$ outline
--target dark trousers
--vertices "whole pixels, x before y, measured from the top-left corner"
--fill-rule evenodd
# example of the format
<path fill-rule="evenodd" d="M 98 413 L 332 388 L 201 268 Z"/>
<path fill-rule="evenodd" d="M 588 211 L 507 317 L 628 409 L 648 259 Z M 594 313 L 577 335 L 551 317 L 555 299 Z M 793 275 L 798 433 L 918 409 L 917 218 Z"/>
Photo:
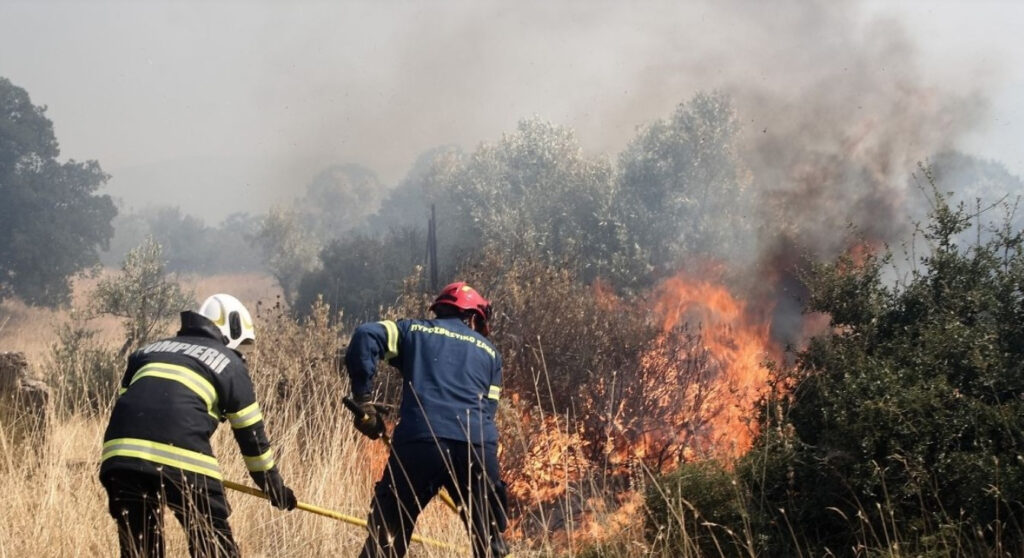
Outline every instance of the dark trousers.
<path fill-rule="evenodd" d="M 230 511 L 220 482 L 200 475 L 192 478 L 181 476 L 161 476 L 128 471 L 106 471 L 100 479 L 108 494 L 110 515 L 116 520 L 122 558 L 163 558 L 165 550 L 163 537 L 164 523 L 163 509 L 165 505 L 170 509 L 187 534 L 190 556 L 198 558 L 237 558 L 239 553 L 228 522 Z"/>
<path fill-rule="evenodd" d="M 449 440 L 407 442 L 393 447 L 382 478 L 376 485 L 368 523 L 370 532 L 359 558 L 400 558 L 405 555 L 418 515 L 430 500 L 443 487 L 460 507 L 462 519 L 470 534 L 474 558 L 503 558 L 508 552 L 501 534 L 506 528 L 506 499 L 504 483 L 500 481 L 496 445 L 480 446 Z"/>

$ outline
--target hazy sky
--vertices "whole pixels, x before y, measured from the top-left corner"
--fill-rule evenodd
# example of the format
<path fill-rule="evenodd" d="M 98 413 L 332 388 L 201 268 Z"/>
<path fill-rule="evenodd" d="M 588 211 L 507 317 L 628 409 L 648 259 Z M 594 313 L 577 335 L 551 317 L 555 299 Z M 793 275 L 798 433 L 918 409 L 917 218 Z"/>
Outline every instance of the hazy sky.
<path fill-rule="evenodd" d="M 574 129 L 587 152 L 615 157 L 640 125 L 668 115 L 697 91 L 714 89 L 771 91 L 800 103 L 852 63 L 868 65 L 871 72 L 910 72 L 928 95 L 971 100 L 970 122 L 957 126 L 950 143 L 975 155 L 998 160 L 1019 176 L 1024 169 L 1024 2 L 508 2 L 457 1 L 429 2 L 198 2 L 134 1 L 112 2 L 0 2 L 0 74 L 28 91 L 34 103 L 46 105 L 65 158 L 96 159 L 113 177 L 107 190 L 134 208 L 153 201 L 174 204 L 213 223 L 234 211 L 262 212 L 272 203 L 290 200 L 322 166 L 355 162 L 373 169 L 387 185 L 401 180 L 418 154 L 440 144 L 458 144 L 469 150 L 513 130 L 518 120 L 534 115 Z M 740 116 L 748 127 L 759 130 L 764 121 L 754 107 Z M 886 68 L 887 51 L 895 42 L 900 45 L 898 62 Z"/>

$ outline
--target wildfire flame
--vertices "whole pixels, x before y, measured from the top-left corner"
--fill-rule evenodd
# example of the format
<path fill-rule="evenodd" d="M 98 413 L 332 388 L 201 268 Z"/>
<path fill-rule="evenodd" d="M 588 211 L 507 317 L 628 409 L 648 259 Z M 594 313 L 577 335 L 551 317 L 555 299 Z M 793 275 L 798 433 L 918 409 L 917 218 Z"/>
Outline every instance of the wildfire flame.
<path fill-rule="evenodd" d="M 734 459 L 749 450 L 756 434 L 756 403 L 769 387 L 769 361 L 780 361 L 782 352 L 770 335 L 772 305 L 747 302 L 729 291 L 724 285 L 709 279 L 678 274 L 659 285 L 650 309 L 656 332 L 635 364 L 612 377 L 596 380 L 582 399 L 575 420 L 549 415 L 542 417 L 518 405 L 525 452 L 513 457 L 515 471 L 508 480 L 511 495 L 528 508 L 547 510 L 539 514 L 548 535 L 565 529 L 566 545 L 600 539 L 616 531 L 634 526 L 642 517 L 636 510 L 643 498 L 633 487 L 636 470 L 669 472 L 684 462 L 707 458 Z M 616 499 L 606 501 L 576 489 L 600 469 L 620 481 Z M 622 306 L 615 294 L 601 284 L 594 285 L 594 297 L 599 306 L 611 312 Z M 516 520 L 510 530 L 513 537 L 527 536 L 525 525 Z M 603 439 L 594 438 L 595 429 Z"/>
<path fill-rule="evenodd" d="M 753 309 L 732 294 L 722 285 L 705 280 L 689 278 L 681 274 L 666 281 L 661 288 L 661 295 L 655 306 L 662 319 L 662 340 L 669 342 L 675 330 L 684 323 L 697 324 L 700 329 L 700 344 L 705 351 L 712 374 L 707 379 L 711 385 L 701 387 L 708 393 L 703 402 L 708 412 L 705 428 L 696 439 L 698 449 L 704 450 L 717 457 L 738 457 L 749 449 L 756 431 L 753 419 L 754 404 L 767 390 L 770 372 L 766 362 L 781 360 L 781 351 L 770 338 L 770 308 Z"/>
<path fill-rule="evenodd" d="M 640 360 L 635 385 L 625 390 L 612 421 L 606 447 L 611 463 L 625 466 L 637 459 L 660 471 L 670 471 L 682 462 L 702 458 L 735 458 L 748 450 L 756 433 L 754 405 L 767 389 L 770 373 L 767 362 L 780 359 L 781 351 L 770 338 L 770 307 L 752 309 L 721 284 L 680 274 L 661 284 L 653 309 L 660 326 L 660 333 Z"/>

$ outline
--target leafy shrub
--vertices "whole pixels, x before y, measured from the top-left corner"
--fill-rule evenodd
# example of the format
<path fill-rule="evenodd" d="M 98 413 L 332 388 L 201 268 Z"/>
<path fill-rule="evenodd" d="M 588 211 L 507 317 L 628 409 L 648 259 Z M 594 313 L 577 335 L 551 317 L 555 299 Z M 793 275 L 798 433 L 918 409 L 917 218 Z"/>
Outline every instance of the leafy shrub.
<path fill-rule="evenodd" d="M 746 519 L 747 497 L 733 473 L 726 470 L 717 462 L 711 460 L 685 464 L 649 484 L 645 497 L 647 511 L 646 534 L 648 543 L 672 556 L 746 556 L 748 548 L 745 536 L 749 531 L 745 523 Z"/>
<path fill-rule="evenodd" d="M 1024 552 L 1024 459 L 1020 448 L 1024 447 L 1024 343 L 1024 255 L 1021 235 L 997 231 L 989 242 L 961 246 L 956 239 L 972 222 L 962 207 L 951 208 L 937 195 L 936 211 L 923 236 L 931 247 L 902 282 L 890 287 L 883 279 L 884 257 L 871 257 L 859 264 L 848 258 L 815 267 L 808 279 L 811 309 L 831 314 L 833 333 L 818 339 L 802 352 L 791 379 L 796 387 L 779 415 L 765 417 L 763 431 L 771 433 L 751 455 L 761 463 L 748 469 L 765 511 L 786 509 L 785 517 L 775 514 L 777 525 L 792 525 L 791 539 L 801 541 L 815 553 L 859 548 L 887 549 L 898 540 L 904 552 L 941 552 L 954 548 L 968 556 Z M 769 554 L 784 556 L 789 550 L 776 545 Z"/>
<path fill-rule="evenodd" d="M 93 417 L 103 413 L 115 399 L 125 363 L 117 350 L 106 346 L 97 337 L 97 331 L 89 327 L 85 320 L 76 320 L 72 313 L 72 319 L 57 329 L 57 341 L 51 348 L 52 361 L 48 363 L 47 379 L 49 384 L 56 386 L 55 401 L 56 410 L 63 414 L 82 414 Z"/>
<path fill-rule="evenodd" d="M 120 274 L 101 280 L 90 297 L 91 310 L 98 314 L 107 314 L 121 318 L 126 339 L 119 354 L 125 355 L 157 336 L 165 334 L 176 322 L 181 311 L 192 306 L 195 295 L 183 290 L 179 284 L 166 274 L 161 245 L 149 237 L 140 246 L 128 252 L 122 263 Z"/>

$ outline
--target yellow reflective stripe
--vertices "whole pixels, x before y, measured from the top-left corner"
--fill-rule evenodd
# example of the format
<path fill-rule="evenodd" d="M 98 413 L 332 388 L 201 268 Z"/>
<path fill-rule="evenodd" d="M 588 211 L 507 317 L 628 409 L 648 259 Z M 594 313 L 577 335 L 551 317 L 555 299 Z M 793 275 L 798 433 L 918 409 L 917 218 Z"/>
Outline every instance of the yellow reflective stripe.
<path fill-rule="evenodd" d="M 263 472 L 269 470 L 274 467 L 275 463 L 272 450 L 269 450 L 262 455 L 253 457 L 242 455 L 248 471 L 253 472 Z"/>
<path fill-rule="evenodd" d="M 118 391 L 118 396 L 120 396 L 124 394 L 127 390 L 127 388 L 121 387 Z"/>
<path fill-rule="evenodd" d="M 491 385 L 489 388 L 488 398 L 491 399 L 497 400 L 500 398 L 501 388 L 498 386 Z"/>
<path fill-rule="evenodd" d="M 228 413 L 225 415 L 229 421 L 233 429 L 241 429 L 252 425 L 264 419 L 260 407 L 256 401 L 250 405 L 235 413 Z"/>
<path fill-rule="evenodd" d="M 212 456 L 166 444 L 141 439 L 129 438 L 120 438 L 104 442 L 101 462 L 113 457 L 129 457 L 141 459 L 209 476 L 221 480 L 221 476 L 217 460 Z"/>
<path fill-rule="evenodd" d="M 384 360 L 389 360 L 394 357 L 398 356 L 398 329 L 396 324 L 394 321 L 386 320 L 385 321 L 377 322 L 384 326 L 387 332 L 387 351 L 384 357 Z"/>
<path fill-rule="evenodd" d="M 132 385 L 141 378 L 148 377 L 154 377 L 176 381 L 186 386 L 200 397 L 206 404 L 208 414 L 216 420 L 220 420 L 218 414 L 214 412 L 217 402 L 216 390 L 210 382 L 197 373 L 185 367 L 163 363 L 152 363 L 144 366 L 135 374 L 130 383 Z"/>

